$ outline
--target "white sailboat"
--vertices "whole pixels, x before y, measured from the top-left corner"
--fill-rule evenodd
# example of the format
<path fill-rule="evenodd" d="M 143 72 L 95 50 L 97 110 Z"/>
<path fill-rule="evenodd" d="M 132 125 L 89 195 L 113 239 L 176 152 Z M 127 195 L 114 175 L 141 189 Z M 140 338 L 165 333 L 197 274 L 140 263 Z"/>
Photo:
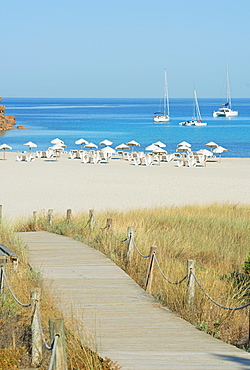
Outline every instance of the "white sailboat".
<path fill-rule="evenodd" d="M 228 67 L 227 65 L 226 80 L 226 101 L 223 105 L 222 103 L 222 107 L 218 109 L 219 110 L 213 112 L 213 117 L 231 117 L 238 116 L 238 111 L 232 109 L 231 97 L 230 90 L 230 85 L 229 78 Z"/>
<path fill-rule="evenodd" d="M 187 126 L 205 126 L 208 124 L 204 122 L 203 123 L 200 111 L 197 96 L 195 88 L 194 90 L 194 117 L 190 120 L 178 123 L 180 124 L 178 125 Z"/>
<path fill-rule="evenodd" d="M 168 122 L 170 119 L 169 111 L 170 113 L 169 103 L 168 90 L 167 77 L 166 68 L 164 71 L 164 88 L 163 107 L 163 112 L 156 112 L 154 116 L 153 115 L 154 122 Z"/>

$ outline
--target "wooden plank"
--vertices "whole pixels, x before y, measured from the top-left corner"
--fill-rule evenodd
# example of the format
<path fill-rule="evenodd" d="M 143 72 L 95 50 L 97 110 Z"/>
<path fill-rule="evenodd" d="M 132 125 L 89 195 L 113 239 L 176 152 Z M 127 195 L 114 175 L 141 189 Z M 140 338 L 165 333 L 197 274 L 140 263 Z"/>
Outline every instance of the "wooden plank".
<path fill-rule="evenodd" d="M 237 370 L 250 368 L 250 354 L 231 346 L 200 331 L 176 315 L 166 308 L 162 308 L 155 300 L 135 283 L 128 275 L 105 256 L 96 250 L 84 244 L 63 236 L 42 232 L 19 233 L 19 235 L 29 246 L 29 259 L 31 265 L 41 270 L 45 278 L 50 279 L 57 295 L 60 291 L 60 298 L 64 315 L 71 315 L 72 311 L 84 324 L 87 332 L 82 335 L 95 338 L 95 344 L 103 357 L 108 357 L 122 365 L 124 370 L 156 370 L 163 368 L 180 370 L 185 369 L 218 369 Z"/>

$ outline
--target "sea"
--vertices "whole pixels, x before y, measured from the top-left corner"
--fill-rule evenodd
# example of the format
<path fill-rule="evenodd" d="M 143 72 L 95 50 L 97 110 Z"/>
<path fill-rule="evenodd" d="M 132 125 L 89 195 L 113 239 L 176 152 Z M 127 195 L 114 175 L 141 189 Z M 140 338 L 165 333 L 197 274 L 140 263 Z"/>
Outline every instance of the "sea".
<path fill-rule="evenodd" d="M 150 144 L 159 141 L 165 143 L 167 152 L 172 153 L 176 151 L 177 144 L 183 141 L 189 142 L 192 146 L 192 150 L 204 149 L 205 144 L 212 141 L 228 150 L 223 153 L 223 157 L 250 157 L 250 99 L 233 99 L 233 109 L 239 110 L 239 116 L 230 118 L 213 118 L 213 111 L 218 109 L 224 103 L 219 99 L 199 99 L 199 104 L 203 121 L 208 123 L 205 127 L 180 126 L 179 122 L 191 119 L 193 115 L 193 99 L 183 98 L 170 99 L 170 121 L 166 123 L 154 123 L 152 117 L 159 109 L 162 103 L 161 99 L 151 98 L 27 98 L 3 98 L 2 103 L 5 107 L 5 114 L 16 116 L 16 126 L 24 126 L 28 129 L 15 129 L 0 133 L 0 144 L 6 143 L 11 146 L 13 151 L 23 151 L 27 150 L 26 142 L 31 141 L 37 144 L 37 150 L 46 150 L 53 139 L 58 138 L 64 141 L 67 150 L 80 148 L 75 142 L 81 138 L 96 144 L 101 148 L 100 142 L 107 139 L 113 142 L 111 146 L 115 148 L 119 144 L 134 140 L 141 145 L 134 150 L 142 151 Z"/>

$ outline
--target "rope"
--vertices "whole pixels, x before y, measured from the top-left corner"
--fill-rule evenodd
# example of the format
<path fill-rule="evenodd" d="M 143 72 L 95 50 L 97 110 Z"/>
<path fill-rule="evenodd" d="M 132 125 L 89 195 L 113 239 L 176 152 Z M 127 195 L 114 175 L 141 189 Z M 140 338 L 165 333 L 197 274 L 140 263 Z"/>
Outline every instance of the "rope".
<path fill-rule="evenodd" d="M 31 303 L 27 304 L 24 304 L 19 301 L 13 292 L 8 281 L 7 277 L 5 273 L 5 269 L 3 267 L 2 272 L 3 270 L 3 275 L 9 290 L 12 296 L 16 302 L 20 305 L 24 307 L 30 307 L 31 305 Z"/>
<path fill-rule="evenodd" d="M 54 362 L 56 351 L 57 342 L 59 338 L 59 337 L 58 333 L 57 336 L 56 334 L 52 344 L 52 353 L 49 366 L 48 370 L 52 370 L 54 363 Z"/>
<path fill-rule="evenodd" d="M 110 227 L 112 234 L 115 238 L 116 239 L 120 242 L 125 242 L 129 239 L 126 237 L 125 239 L 121 240 L 115 235 L 113 229 L 111 225 Z"/>
<path fill-rule="evenodd" d="M 185 276 L 180 280 L 176 282 L 173 282 L 168 279 L 163 272 L 161 268 L 157 259 L 156 255 L 155 254 L 154 258 L 161 274 L 166 281 L 171 284 L 175 284 L 176 285 L 181 283 L 189 276 L 187 275 Z"/>
<path fill-rule="evenodd" d="M 134 241 L 133 239 L 133 243 L 139 255 L 144 258 L 149 258 L 150 257 L 150 253 L 149 255 L 143 255 L 139 250 L 137 247 L 135 242 Z"/>
<path fill-rule="evenodd" d="M 105 230 L 107 227 L 107 225 L 104 227 L 103 228 L 99 226 L 99 225 L 93 215 L 92 216 L 93 220 L 97 226 L 100 230 Z"/>
<path fill-rule="evenodd" d="M 208 295 L 208 294 L 202 286 L 195 275 L 191 269 L 191 274 L 192 274 L 196 282 L 200 288 L 209 300 L 210 300 L 216 305 L 221 308 L 228 310 L 233 311 L 239 310 L 249 306 L 250 304 L 250 302 L 242 306 L 234 308 L 227 307 L 222 305 L 218 303 Z"/>
<path fill-rule="evenodd" d="M 47 350 L 52 350 L 53 344 L 50 346 L 47 344 L 44 334 L 44 333 L 41 322 L 41 317 L 40 313 L 39 302 L 37 301 L 36 300 L 35 307 L 37 309 L 37 313 L 38 317 L 39 328 L 42 338 L 44 345 L 45 346 Z"/>

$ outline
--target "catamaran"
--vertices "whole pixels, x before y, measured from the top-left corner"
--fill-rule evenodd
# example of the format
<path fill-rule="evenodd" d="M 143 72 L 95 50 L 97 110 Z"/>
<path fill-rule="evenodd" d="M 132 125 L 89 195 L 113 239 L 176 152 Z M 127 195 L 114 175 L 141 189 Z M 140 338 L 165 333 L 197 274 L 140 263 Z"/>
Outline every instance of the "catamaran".
<path fill-rule="evenodd" d="M 230 90 L 230 85 L 229 78 L 228 67 L 227 65 L 226 80 L 226 101 L 223 105 L 222 103 L 222 107 L 218 109 L 219 110 L 213 112 L 213 117 L 231 117 L 238 116 L 238 111 L 232 109 L 231 97 Z"/>
<path fill-rule="evenodd" d="M 153 116 L 154 122 L 167 122 L 170 120 L 170 116 L 169 114 L 170 110 L 169 105 L 168 88 L 167 79 L 166 68 L 164 71 L 164 88 L 163 107 L 163 112 L 158 112 L 154 113 L 155 115 Z"/>
<path fill-rule="evenodd" d="M 178 125 L 187 126 L 205 126 L 208 124 L 204 122 L 203 123 L 200 111 L 197 96 L 195 88 L 194 90 L 194 117 L 190 120 L 178 123 L 180 124 Z"/>

